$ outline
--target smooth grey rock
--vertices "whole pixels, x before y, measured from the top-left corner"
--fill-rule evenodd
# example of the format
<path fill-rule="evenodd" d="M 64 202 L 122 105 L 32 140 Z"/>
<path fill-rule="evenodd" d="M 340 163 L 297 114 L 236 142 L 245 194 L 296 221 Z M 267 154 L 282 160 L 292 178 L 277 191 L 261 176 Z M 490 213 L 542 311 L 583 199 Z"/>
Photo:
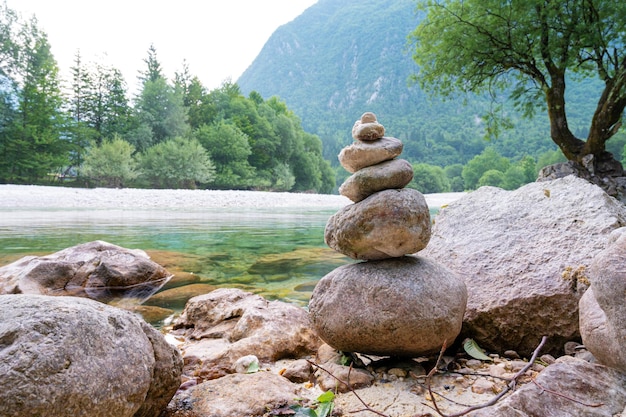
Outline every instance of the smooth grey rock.
<path fill-rule="evenodd" d="M 416 357 L 439 352 L 445 340 L 450 346 L 460 332 L 467 298 L 465 285 L 458 275 L 439 264 L 423 257 L 408 256 L 399 258 L 356 263 L 339 267 L 322 278 L 317 285 L 310 300 L 309 309 L 313 324 L 318 334 L 327 344 L 340 351 L 383 355 Z"/>
<path fill-rule="evenodd" d="M 617 369 L 626 372 L 626 321 L 626 228 L 619 228 L 611 233 L 606 249 L 595 256 L 589 269 L 589 278 L 591 282 L 591 286 L 580 300 L 580 327 L 583 344 L 593 355 L 598 362 Z"/>
<path fill-rule="evenodd" d="M 582 360 L 565 356 L 547 367 L 535 379 L 536 383 L 530 382 L 519 388 L 509 396 L 500 401 L 496 405 L 473 412 L 467 415 L 473 417 L 533 417 L 537 416 L 564 417 L 608 417 L 619 416 L 626 405 L 626 375 L 615 370 L 601 365 L 592 364 Z"/>
<path fill-rule="evenodd" d="M 344 168 L 350 173 L 354 173 L 363 168 L 378 164 L 378 163 L 393 159 L 401 154 L 404 146 L 400 140 L 392 137 L 382 137 L 380 139 L 366 142 L 357 140 L 352 144 L 342 149 L 338 156 L 339 161 Z"/>
<path fill-rule="evenodd" d="M 108 302 L 123 298 L 133 298 L 141 302 L 158 290 L 171 278 L 171 274 L 164 268 L 152 261 L 144 251 L 128 249 L 102 241 L 95 241 L 68 248 L 50 255 L 38 257 L 32 256 L 25 257 L 15 262 L 0 268 L 0 294 L 31 294 L 77 296 L 89 298 L 104 302 Z"/>
<path fill-rule="evenodd" d="M 182 368 L 182 359 L 179 352 L 165 341 L 163 336 L 134 314 L 87 299 L 72 297 L 55 297 L 36 295 L 2 295 L 0 299 L 0 399 L 0 416 L 23 416 L 156 417 L 162 412 L 179 387 Z"/>
<path fill-rule="evenodd" d="M 299 358 L 312 354 L 322 342 L 311 327 L 309 315 L 304 309 L 281 301 L 269 301 L 260 296 L 237 289 L 222 288 L 207 294 L 190 299 L 180 317 L 175 321 L 173 334 L 184 337 L 185 341 L 181 346 L 185 363 L 185 373 L 205 380 L 219 378 L 234 371 L 233 366 L 240 357 L 254 355 L 262 362 L 272 362 L 285 358 Z"/>
<path fill-rule="evenodd" d="M 325 230 L 325 242 L 332 248 L 341 253 L 354 259 L 369 260 L 387 259 L 417 252 L 423 249 L 429 242 L 431 231 L 430 213 L 424 196 L 418 190 L 406 189 L 380 191 L 357 203 L 346 206 L 333 215 L 328 221 Z"/>
<path fill-rule="evenodd" d="M 351 176 L 340 186 L 339 193 L 344 196 L 355 202 L 361 201 L 376 192 L 388 189 L 400 189 L 409 184 L 413 177 L 413 169 L 411 165 L 408 161 L 401 159 L 395 159 L 361 169 Z"/>
<path fill-rule="evenodd" d="M 588 268 L 593 257 L 604 248 L 610 232 L 626 224 L 626 207 L 594 185 L 573 175 L 549 182 L 532 183 L 511 192 L 492 187 L 483 187 L 450 204 L 437 215 L 429 245 L 419 254 L 443 263 L 462 277 L 467 285 L 469 296 L 463 334 L 473 338 L 486 350 L 501 352 L 511 349 L 526 357 L 530 355 L 544 334 L 549 336 L 544 352 L 559 355 L 565 342 L 579 338 L 578 303 L 587 286 Z"/>
<path fill-rule="evenodd" d="M 282 415 L 272 411 L 281 409 L 288 410 L 288 406 L 296 403 L 296 399 L 302 396 L 298 386 L 279 375 L 269 372 L 258 372 L 253 374 L 231 374 L 218 379 L 207 381 L 183 391 L 178 392 L 169 405 L 164 417 L 231 417 L 240 416 L 250 417 L 274 415 Z"/>

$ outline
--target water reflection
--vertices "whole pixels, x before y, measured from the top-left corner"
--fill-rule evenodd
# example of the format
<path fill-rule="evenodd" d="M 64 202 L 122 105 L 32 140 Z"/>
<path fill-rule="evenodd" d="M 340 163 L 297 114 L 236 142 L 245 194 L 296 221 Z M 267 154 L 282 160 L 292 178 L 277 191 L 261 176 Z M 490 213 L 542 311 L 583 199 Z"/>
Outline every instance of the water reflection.
<path fill-rule="evenodd" d="M 176 311 L 180 310 L 189 297 L 223 286 L 233 286 L 258 293 L 270 299 L 279 299 L 305 306 L 316 281 L 327 273 L 350 260 L 326 247 L 322 238 L 326 221 L 336 211 L 325 209 L 303 209 L 283 208 L 261 209 L 215 209 L 197 210 L 142 210 L 138 211 L 118 210 L 0 210 L 0 266 L 27 255 L 44 255 L 92 240 L 102 240 L 125 247 L 143 249 L 157 262 L 174 274 L 174 278 L 145 304 Z"/>

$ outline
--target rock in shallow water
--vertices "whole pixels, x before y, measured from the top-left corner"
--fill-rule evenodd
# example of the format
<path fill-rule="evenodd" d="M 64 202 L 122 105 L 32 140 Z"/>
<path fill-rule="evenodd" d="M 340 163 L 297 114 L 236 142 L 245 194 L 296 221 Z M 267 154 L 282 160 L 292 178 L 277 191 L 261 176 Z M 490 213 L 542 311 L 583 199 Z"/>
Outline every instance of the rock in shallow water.
<path fill-rule="evenodd" d="M 38 294 L 60 296 L 81 296 L 104 302 L 109 302 L 125 298 L 133 298 L 141 302 L 158 290 L 171 278 L 171 274 L 164 268 L 152 261 L 144 251 L 128 249 L 102 241 L 94 241 L 68 248 L 50 255 L 40 257 L 30 256 L 0 268 L 0 294 Z"/>
<path fill-rule="evenodd" d="M 321 279 L 312 295 L 309 308 L 313 325 L 321 338 L 331 346 L 340 351 L 415 357 L 438 352 L 445 340 L 450 345 L 460 332 L 467 299 L 465 284 L 457 275 L 441 265 L 422 257 L 408 256 L 400 258 L 356 263 L 339 267 Z"/>
<path fill-rule="evenodd" d="M 337 251 L 354 259 L 369 260 L 376 260 L 397 257 L 417 252 L 426 247 L 430 238 L 431 230 L 431 223 L 429 210 L 424 196 L 418 191 L 410 189 L 380 191 L 360 202 L 346 206 L 336 213 L 328 220 L 325 231 L 325 241 L 329 246 Z"/>

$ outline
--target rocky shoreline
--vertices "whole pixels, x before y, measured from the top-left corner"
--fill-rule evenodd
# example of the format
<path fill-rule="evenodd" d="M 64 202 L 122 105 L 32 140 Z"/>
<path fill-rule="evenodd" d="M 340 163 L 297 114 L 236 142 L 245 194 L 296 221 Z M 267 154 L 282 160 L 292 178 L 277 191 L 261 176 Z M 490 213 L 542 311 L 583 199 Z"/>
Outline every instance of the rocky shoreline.
<path fill-rule="evenodd" d="M 0 185 L 0 209 L 73 209 L 83 208 L 104 209 L 155 209 L 168 210 L 173 209 L 234 208 L 255 208 L 290 207 L 297 208 L 316 207 L 339 208 L 351 203 L 348 198 L 340 195 L 330 195 L 299 193 L 227 190 L 200 190 L 120 189 L 98 188 L 91 189 L 47 186 L 19 185 Z M 424 195 L 430 207 L 440 207 L 458 199 L 467 193 L 442 193 Z"/>
<path fill-rule="evenodd" d="M 365 417 L 373 414 L 366 406 L 388 417 L 421 417 L 438 415 L 433 398 L 444 413 L 456 413 L 468 406 L 487 403 L 514 382 L 515 388 L 494 405 L 466 414 L 473 417 L 587 416 L 620 417 L 626 415 L 626 373 L 621 346 L 626 318 L 623 303 L 626 263 L 626 207 L 595 186 L 573 176 L 557 180 L 531 184 L 511 192 L 487 186 L 452 203 L 437 216 L 429 246 L 417 255 L 436 260 L 462 276 L 468 287 L 469 298 L 461 336 L 451 343 L 443 357 L 394 358 L 363 355 L 348 358 L 316 338 L 305 309 L 234 289 L 221 289 L 193 298 L 163 337 L 133 315 L 91 300 L 33 295 L 33 278 L 20 278 L 21 296 L 13 285 L 1 298 L 0 321 L 0 374 L 12 376 L 0 380 L 0 415 L 30 416 L 34 415 L 65 416 L 63 409 L 87 410 L 91 417 L 171 417 L 294 416 L 294 406 L 321 406 L 316 401 L 323 391 L 335 390 L 335 416 Z M 85 356 L 85 348 L 103 346 L 105 342 L 133 353 L 143 352 L 145 366 L 131 362 L 116 348 L 97 349 Z M 102 370 L 123 369 L 122 375 L 109 374 L 116 383 L 99 384 L 100 378 L 92 377 L 94 360 Z M 466 336 L 485 349 L 489 359 L 475 359 L 464 346 Z M 548 337 L 537 363 L 527 360 L 544 335 Z M 76 265 L 94 267 L 100 280 L 103 262 L 84 262 L 84 255 Z M 579 311 L 578 302 L 590 287 L 595 297 Z M 354 392 L 344 387 L 334 377 L 352 383 Z M 49 278 L 46 268 L 24 268 L 24 272 L 38 270 Z M 86 310 L 95 311 L 91 319 L 81 320 Z M 430 393 L 427 376 L 434 368 Z M 44 279 L 39 284 L 50 286 L 52 280 Z M 36 405 L 46 412 L 33 414 Z M 597 333 L 594 329 L 608 329 L 612 332 Z M 67 261 L 56 269 L 69 268 Z M 110 390 L 113 385 L 129 389 Z M 90 393 L 98 393 L 90 404 Z"/>

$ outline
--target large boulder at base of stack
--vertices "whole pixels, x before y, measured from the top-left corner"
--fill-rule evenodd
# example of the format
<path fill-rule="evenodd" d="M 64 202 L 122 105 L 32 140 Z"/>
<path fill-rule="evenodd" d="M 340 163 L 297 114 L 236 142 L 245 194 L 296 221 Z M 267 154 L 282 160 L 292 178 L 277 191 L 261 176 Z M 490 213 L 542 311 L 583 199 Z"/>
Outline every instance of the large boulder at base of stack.
<path fill-rule="evenodd" d="M 325 240 L 328 246 L 341 253 L 354 259 L 365 260 L 377 260 L 403 256 L 422 250 L 429 242 L 431 231 L 431 222 L 429 209 L 424 196 L 416 190 L 408 189 L 378 191 L 361 202 L 345 206 L 328 220 L 325 231 Z"/>
<path fill-rule="evenodd" d="M 182 370 L 181 354 L 156 330 L 132 313 L 88 299 L 73 297 L 55 297 L 36 295 L 1 295 L 0 300 L 0 404 L 0 416 L 41 417 L 87 416 L 92 417 L 158 417 L 179 387 Z"/>
<path fill-rule="evenodd" d="M 579 302 L 580 313 L 580 326 L 583 344 L 594 356 L 598 362 L 626 373 L 626 348 L 624 344 L 626 338 L 626 228 L 619 228 L 612 232 L 606 249 L 597 254 L 591 264 L 588 275 L 591 285 Z"/>
<path fill-rule="evenodd" d="M 47 256 L 28 256 L 8 265 L 0 267 L 0 294 L 35 294 L 61 296 L 79 296 L 107 302 L 122 298 L 132 298 L 143 301 L 161 288 L 172 276 L 166 269 L 151 260 L 145 251 L 128 249 L 102 241 L 94 241 L 65 249 Z"/>
<path fill-rule="evenodd" d="M 597 186 L 577 177 L 570 176 L 548 182 L 530 183 L 512 192 L 493 187 L 483 187 L 450 204 L 438 214 L 429 245 L 419 254 L 444 263 L 462 277 L 468 288 L 468 301 L 462 334 L 474 338 L 484 349 L 499 352 L 512 349 L 525 356 L 530 356 L 542 334 L 549 337 L 543 351 L 561 355 L 565 342 L 579 338 L 578 302 L 588 286 L 589 265 L 594 256 L 604 248 L 610 232 L 626 224 L 626 207 Z"/>
<path fill-rule="evenodd" d="M 425 258 L 409 256 L 399 258 L 356 263 L 339 267 L 323 277 L 314 290 L 309 306 L 313 323 L 320 337 L 337 350 L 380 355 L 417 357 L 438 352 L 444 343 L 451 344 L 460 332 L 467 298 L 467 292 L 463 281 L 453 272 Z"/>

